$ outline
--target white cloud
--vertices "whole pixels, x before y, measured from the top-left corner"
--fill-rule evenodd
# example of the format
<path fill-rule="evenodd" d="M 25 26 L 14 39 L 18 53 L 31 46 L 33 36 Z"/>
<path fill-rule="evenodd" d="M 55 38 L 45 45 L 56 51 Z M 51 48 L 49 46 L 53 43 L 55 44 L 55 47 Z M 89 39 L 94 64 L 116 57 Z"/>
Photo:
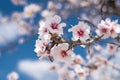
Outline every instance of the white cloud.
<path fill-rule="evenodd" d="M 40 61 L 24 60 L 22 61 L 20 61 L 18 65 L 19 70 L 25 74 L 35 79 L 36 80 L 57 80 L 57 76 L 55 72 L 51 71 L 49 71 L 49 67 L 51 66 L 51 63 L 43 61 L 42 62 Z"/>
<path fill-rule="evenodd" d="M 20 37 L 22 35 L 26 35 L 27 34 L 27 30 L 26 29 L 25 31 L 25 27 L 20 25 L 18 22 L 12 19 L 8 19 L 7 17 L 0 17 L 0 47 L 2 45 L 6 45 L 10 42 L 16 40 L 14 39 L 18 39 L 18 37 Z M 26 31 L 26 33 L 24 32 Z M 22 34 L 21 35 L 21 33 L 22 33 Z"/>
<path fill-rule="evenodd" d="M 16 36 L 18 36 L 17 30 L 18 26 L 15 22 L 12 21 L 10 22 L 0 24 L 0 43 L 4 42 L 2 43 L 4 43 L 16 38 Z"/>

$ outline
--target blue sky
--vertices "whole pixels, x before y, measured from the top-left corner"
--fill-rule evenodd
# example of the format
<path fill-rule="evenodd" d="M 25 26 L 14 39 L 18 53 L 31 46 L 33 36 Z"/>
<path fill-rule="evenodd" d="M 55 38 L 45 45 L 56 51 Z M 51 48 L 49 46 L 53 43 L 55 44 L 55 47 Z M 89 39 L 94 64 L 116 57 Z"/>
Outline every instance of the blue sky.
<path fill-rule="evenodd" d="M 13 51 L 8 53 L 8 52 L 3 53 L 1 57 L 0 58 L 0 80 L 6 80 L 6 76 L 9 72 L 14 71 L 18 71 L 17 65 L 20 60 L 31 59 L 36 59 L 37 60 L 38 59 L 33 51 L 34 49 L 35 39 L 37 38 L 33 38 L 33 39 L 21 45 L 19 45 L 15 48 L 18 50 Z M 20 80 L 28 80 L 27 76 L 26 78 L 25 75 L 20 74 Z M 30 78 L 29 80 L 31 80 Z"/>

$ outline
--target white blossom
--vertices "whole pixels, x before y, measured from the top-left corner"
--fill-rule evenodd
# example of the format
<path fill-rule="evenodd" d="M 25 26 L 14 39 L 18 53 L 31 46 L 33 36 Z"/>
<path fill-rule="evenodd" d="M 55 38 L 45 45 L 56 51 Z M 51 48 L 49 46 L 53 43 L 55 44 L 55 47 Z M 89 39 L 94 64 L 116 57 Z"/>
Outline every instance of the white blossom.
<path fill-rule="evenodd" d="M 45 55 L 46 48 L 48 44 L 47 43 L 43 41 L 38 39 L 37 41 L 36 39 L 35 50 L 34 51 L 36 52 L 38 57 Z"/>
<path fill-rule="evenodd" d="M 63 27 L 67 26 L 66 25 L 65 23 L 60 23 L 61 21 L 61 17 L 56 15 L 55 16 L 47 18 L 46 21 L 46 26 L 47 26 L 49 31 L 54 34 L 54 33 L 59 35 L 63 34 Z"/>
<path fill-rule="evenodd" d="M 11 0 L 14 5 L 25 5 L 26 4 L 26 0 Z"/>
<path fill-rule="evenodd" d="M 111 21 L 109 18 L 105 19 L 105 22 L 103 19 L 99 25 L 98 23 L 98 29 L 96 31 L 97 35 L 99 35 L 103 34 L 104 36 L 101 38 L 105 39 L 110 37 L 114 38 L 117 37 L 118 33 L 120 33 L 120 27 L 118 23 L 117 25 L 117 21 Z"/>
<path fill-rule="evenodd" d="M 89 37 L 90 31 L 90 27 L 87 23 L 83 22 L 79 22 L 79 24 L 74 26 L 70 29 L 68 30 L 69 32 L 72 31 L 73 33 L 73 38 L 71 38 L 75 41 L 80 39 L 83 43 L 84 42 L 91 37 Z"/>
<path fill-rule="evenodd" d="M 56 6 L 54 2 L 50 1 L 48 3 L 48 9 L 56 9 Z"/>
<path fill-rule="evenodd" d="M 74 65 L 74 69 L 76 74 L 77 72 L 78 79 L 81 80 L 86 80 L 86 76 L 89 74 L 89 70 L 88 69 L 81 66 L 82 65 L 76 64 L 78 65 Z"/>
<path fill-rule="evenodd" d="M 67 66 L 63 65 L 65 66 L 60 67 L 57 71 L 59 76 L 59 79 L 57 80 L 75 80 L 74 77 L 75 77 L 75 73 L 72 71 L 68 70 Z"/>
<path fill-rule="evenodd" d="M 19 76 L 18 73 L 14 72 L 12 72 L 8 74 L 7 77 L 8 80 L 18 80 Z"/>
<path fill-rule="evenodd" d="M 52 54 L 55 61 L 69 63 L 69 65 L 72 61 L 72 57 L 70 57 L 74 54 L 72 50 L 70 50 L 72 49 L 68 50 L 69 46 L 67 43 L 62 43 L 64 44 L 60 44 L 56 46 L 54 46 L 51 50 L 51 54 Z"/>
<path fill-rule="evenodd" d="M 73 58 L 73 64 L 84 64 L 85 62 L 85 60 L 79 55 L 75 55 Z"/>
<path fill-rule="evenodd" d="M 116 45 L 112 44 L 107 44 L 107 49 L 109 53 L 114 54 L 117 52 L 117 48 L 118 48 Z"/>
<path fill-rule="evenodd" d="M 21 20 L 19 20 L 18 23 L 20 26 L 18 29 L 18 33 L 22 35 L 27 34 L 29 34 L 31 30 L 30 26 L 25 22 Z"/>
<path fill-rule="evenodd" d="M 81 7 L 87 7 L 91 4 L 87 1 L 81 1 L 80 4 Z"/>
<path fill-rule="evenodd" d="M 117 20 L 113 21 L 113 22 L 110 32 L 110 36 L 113 38 L 117 37 L 120 32 L 120 25 L 118 24 L 118 20 Z"/>
<path fill-rule="evenodd" d="M 35 4 L 32 4 L 25 6 L 23 16 L 27 18 L 34 16 L 34 14 L 40 11 L 41 9 L 41 7 Z"/>
<path fill-rule="evenodd" d="M 96 67 L 97 68 L 98 68 L 102 66 L 104 66 L 108 64 L 108 60 L 102 56 L 100 55 L 95 55 L 88 61 L 89 65 L 92 65 L 90 66 L 95 65 Z"/>
<path fill-rule="evenodd" d="M 56 12 L 48 10 L 44 10 L 41 12 L 41 16 L 45 18 L 53 16 L 57 13 Z"/>
<path fill-rule="evenodd" d="M 45 41 L 46 42 L 50 42 L 50 40 L 51 36 L 47 27 L 44 21 L 40 21 L 39 24 L 40 28 L 39 26 L 39 33 L 38 31 L 39 37 L 39 38 Z"/>

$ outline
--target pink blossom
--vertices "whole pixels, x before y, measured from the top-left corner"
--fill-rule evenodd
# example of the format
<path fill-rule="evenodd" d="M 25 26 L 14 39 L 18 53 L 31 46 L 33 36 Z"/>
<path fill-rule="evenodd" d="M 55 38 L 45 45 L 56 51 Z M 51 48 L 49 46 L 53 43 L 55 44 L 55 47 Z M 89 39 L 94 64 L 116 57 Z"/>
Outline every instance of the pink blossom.
<path fill-rule="evenodd" d="M 27 18 L 32 17 L 33 17 L 35 13 L 39 12 L 41 9 L 42 8 L 38 5 L 34 4 L 30 4 L 30 5 L 25 6 L 23 16 Z"/>
<path fill-rule="evenodd" d="M 70 64 L 72 60 L 72 58 L 71 58 L 74 53 L 73 52 L 70 48 L 70 50 L 68 50 L 69 46 L 67 43 L 62 43 L 64 44 L 60 44 L 56 46 L 54 46 L 51 50 L 51 52 L 55 61 L 69 63 Z"/>
<path fill-rule="evenodd" d="M 117 20 L 113 21 L 113 22 L 110 32 L 110 36 L 113 38 L 117 37 L 120 32 L 120 25 L 118 24 L 118 20 Z"/>
<path fill-rule="evenodd" d="M 53 33 L 54 35 L 54 33 L 59 35 L 63 34 L 63 27 L 67 26 L 66 25 L 65 23 L 60 23 L 61 21 L 61 17 L 57 15 L 55 15 L 55 16 L 47 18 L 46 21 L 46 25 L 48 29 L 50 32 L 51 33 Z"/>
<path fill-rule="evenodd" d="M 38 39 L 37 41 L 36 39 L 36 42 L 35 47 L 36 47 L 34 51 L 36 52 L 38 57 L 45 55 L 46 47 L 47 47 L 47 43 L 43 41 Z"/>
<path fill-rule="evenodd" d="M 113 54 L 117 52 L 117 48 L 118 48 L 116 45 L 112 44 L 107 44 L 107 48 L 108 52 Z"/>
<path fill-rule="evenodd" d="M 44 21 L 40 21 L 39 24 L 40 28 L 39 29 L 38 35 L 39 33 L 39 38 L 45 41 L 45 42 L 49 42 L 51 37 L 51 36 L 47 27 L 48 26 L 46 26 Z"/>
<path fill-rule="evenodd" d="M 99 25 L 98 23 L 98 29 L 96 31 L 97 35 L 103 35 L 101 34 L 105 35 L 101 38 L 105 39 L 110 37 L 114 38 L 117 37 L 118 33 L 120 33 L 120 27 L 118 23 L 117 25 L 117 21 L 111 21 L 109 18 L 105 19 L 105 22 L 103 19 Z"/>
<path fill-rule="evenodd" d="M 79 22 L 79 24 L 74 26 L 70 29 L 68 30 L 69 32 L 72 31 L 73 33 L 73 38 L 71 38 L 75 41 L 80 39 L 80 40 L 84 42 L 88 39 L 89 39 L 90 29 L 90 27 L 87 23 L 83 22 Z"/>

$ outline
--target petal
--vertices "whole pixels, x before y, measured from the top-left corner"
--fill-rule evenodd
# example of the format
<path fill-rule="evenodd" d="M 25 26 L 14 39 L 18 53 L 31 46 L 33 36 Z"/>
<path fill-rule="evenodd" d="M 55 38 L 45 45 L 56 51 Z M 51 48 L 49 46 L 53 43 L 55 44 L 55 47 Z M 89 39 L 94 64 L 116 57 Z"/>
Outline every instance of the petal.
<path fill-rule="evenodd" d="M 99 31 L 98 29 L 95 31 L 97 35 L 101 35 L 100 29 Z"/>
<path fill-rule="evenodd" d="M 110 18 L 106 18 L 105 21 L 105 22 L 109 22 L 107 23 L 111 22 L 111 19 Z"/>
<path fill-rule="evenodd" d="M 57 15 L 55 15 L 53 20 L 57 23 L 60 23 L 61 21 L 61 17 Z"/>
<path fill-rule="evenodd" d="M 72 40 L 75 41 L 77 41 L 79 38 L 80 37 L 74 36 L 73 36 Z"/>
<path fill-rule="evenodd" d="M 65 27 L 66 25 L 66 23 L 61 23 L 57 26 L 61 27 Z"/>
<path fill-rule="evenodd" d="M 116 26 L 114 29 L 116 33 L 120 33 L 120 25 L 119 24 L 117 25 Z"/>
<path fill-rule="evenodd" d="M 67 50 L 69 45 L 66 43 L 61 44 L 59 45 L 62 51 L 63 50 Z"/>

